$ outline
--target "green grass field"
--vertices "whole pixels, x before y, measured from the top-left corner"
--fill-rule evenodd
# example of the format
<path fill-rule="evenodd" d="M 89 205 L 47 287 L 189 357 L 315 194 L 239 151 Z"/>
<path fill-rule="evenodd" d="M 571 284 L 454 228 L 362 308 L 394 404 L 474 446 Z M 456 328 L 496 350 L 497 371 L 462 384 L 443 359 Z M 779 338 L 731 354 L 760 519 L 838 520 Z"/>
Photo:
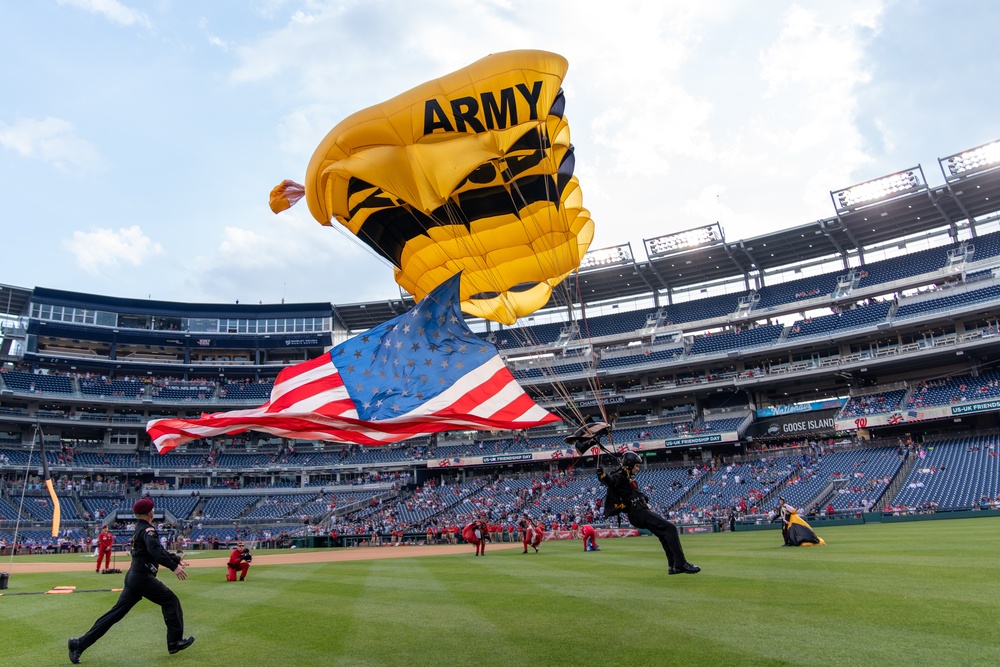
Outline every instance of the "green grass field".
<path fill-rule="evenodd" d="M 1000 660 L 1000 519 L 987 518 L 819 528 L 827 547 L 782 549 L 778 531 L 683 536 L 689 559 L 704 568 L 701 574 L 668 576 L 665 558 L 654 537 L 602 540 L 600 553 L 583 553 L 581 543 L 545 543 L 540 554 L 521 555 L 520 549 L 488 552 L 486 559 L 463 555 L 322 564 L 255 566 L 247 583 L 226 583 L 216 569 L 192 569 L 185 583 L 164 572 L 160 577 L 179 595 L 184 605 L 186 632 L 198 638 L 191 650 L 168 656 L 163 621 L 156 606 L 144 601 L 83 656 L 84 665 L 391 665 L 996 665 Z M 0 666 L 67 664 L 66 638 L 80 635 L 115 602 L 116 593 L 93 593 L 53 596 L 0 597 Z M 87 573 L 13 575 L 9 592 L 43 590 L 60 584 L 96 588 L 120 585 L 121 579 Z"/>

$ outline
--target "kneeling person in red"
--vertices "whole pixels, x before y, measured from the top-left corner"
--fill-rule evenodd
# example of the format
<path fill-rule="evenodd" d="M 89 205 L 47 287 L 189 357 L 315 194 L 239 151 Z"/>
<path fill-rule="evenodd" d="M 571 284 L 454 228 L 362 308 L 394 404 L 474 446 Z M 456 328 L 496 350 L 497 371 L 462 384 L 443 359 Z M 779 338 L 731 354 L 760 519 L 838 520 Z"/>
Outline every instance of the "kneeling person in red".
<path fill-rule="evenodd" d="M 591 524 L 585 524 L 580 530 L 580 534 L 584 542 L 585 552 L 596 551 L 600 551 L 600 550 L 596 542 L 596 531 Z"/>
<path fill-rule="evenodd" d="M 240 581 L 245 581 L 247 573 L 249 569 L 252 556 L 243 543 L 238 543 L 235 549 L 231 552 L 229 560 L 227 564 L 227 581 L 236 581 L 238 572 Z"/>

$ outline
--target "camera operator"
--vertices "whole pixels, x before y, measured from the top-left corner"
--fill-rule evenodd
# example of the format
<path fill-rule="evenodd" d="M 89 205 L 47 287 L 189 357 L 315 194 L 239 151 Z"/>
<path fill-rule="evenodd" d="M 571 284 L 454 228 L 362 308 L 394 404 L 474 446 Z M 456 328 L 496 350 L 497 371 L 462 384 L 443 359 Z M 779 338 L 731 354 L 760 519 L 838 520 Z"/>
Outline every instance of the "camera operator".
<path fill-rule="evenodd" d="M 669 567 L 668 574 L 672 575 L 681 573 L 694 574 L 700 571 L 699 567 L 688 562 L 685 558 L 679 539 L 679 532 L 675 525 L 663 517 L 651 511 L 648 507 L 648 499 L 637 486 L 634 477 L 638 472 L 641 459 L 635 452 L 627 451 L 620 457 L 620 465 L 609 473 L 599 466 L 596 474 L 601 484 L 608 488 L 604 504 L 604 514 L 608 519 L 625 512 L 631 524 L 637 528 L 649 530 L 659 539 L 667 557 Z"/>

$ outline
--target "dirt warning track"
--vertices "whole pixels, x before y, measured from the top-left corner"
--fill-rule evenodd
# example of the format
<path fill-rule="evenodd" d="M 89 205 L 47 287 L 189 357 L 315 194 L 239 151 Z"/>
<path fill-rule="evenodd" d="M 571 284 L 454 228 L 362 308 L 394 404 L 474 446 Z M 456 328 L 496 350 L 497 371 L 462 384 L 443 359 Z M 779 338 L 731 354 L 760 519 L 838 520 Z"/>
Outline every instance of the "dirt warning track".
<path fill-rule="evenodd" d="M 463 554 L 471 555 L 472 545 L 437 545 L 433 546 L 372 547 L 338 548 L 318 551 L 298 552 L 291 550 L 280 553 L 254 554 L 253 565 L 262 565 L 337 562 Z M 41 562 L 37 563 L 18 561 L 0 564 L 0 571 L 8 571 L 12 574 L 70 572 L 93 571 L 95 566 L 92 560 L 75 563 L 71 562 Z M 228 560 L 227 556 L 190 558 L 188 569 L 201 568 L 224 568 Z M 489 550 L 502 550 L 522 547 L 521 543 L 503 543 L 489 546 Z M 118 555 L 118 567 L 125 571 L 128 567 L 131 560 L 126 556 Z"/>

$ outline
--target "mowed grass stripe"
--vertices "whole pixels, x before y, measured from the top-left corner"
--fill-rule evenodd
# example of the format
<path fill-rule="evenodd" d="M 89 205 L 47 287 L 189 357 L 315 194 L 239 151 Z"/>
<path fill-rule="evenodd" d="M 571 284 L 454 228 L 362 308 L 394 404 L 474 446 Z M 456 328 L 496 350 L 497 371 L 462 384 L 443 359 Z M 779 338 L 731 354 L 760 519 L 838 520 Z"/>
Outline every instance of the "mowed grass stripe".
<path fill-rule="evenodd" d="M 818 528 L 828 547 L 782 549 L 777 531 L 683 536 L 689 559 L 705 568 L 702 574 L 669 576 L 661 547 L 654 538 L 602 540 L 600 553 L 584 553 L 579 542 L 544 543 L 540 554 L 488 549 L 486 558 L 462 555 L 298 565 L 254 565 L 247 583 L 224 582 L 224 569 L 194 569 L 185 583 L 164 572 L 163 580 L 182 597 L 188 631 L 199 638 L 193 648 L 175 656 L 166 655 L 162 619 L 154 605 L 144 602 L 82 657 L 85 665 L 134 665 L 138 655 L 147 665 L 192 665 L 237 660 L 252 665 L 467 665 L 500 664 L 571 665 L 893 665 L 897 664 L 1000 665 L 996 626 L 1000 612 L 1000 518 Z M 0 597 L 0 665 L 66 664 L 65 639 L 80 634 L 115 602 L 115 593 L 85 595 Z M 65 573 L 13 575 L 12 590 L 42 590 L 57 584 L 87 588 L 120 585 L 121 577 Z"/>

